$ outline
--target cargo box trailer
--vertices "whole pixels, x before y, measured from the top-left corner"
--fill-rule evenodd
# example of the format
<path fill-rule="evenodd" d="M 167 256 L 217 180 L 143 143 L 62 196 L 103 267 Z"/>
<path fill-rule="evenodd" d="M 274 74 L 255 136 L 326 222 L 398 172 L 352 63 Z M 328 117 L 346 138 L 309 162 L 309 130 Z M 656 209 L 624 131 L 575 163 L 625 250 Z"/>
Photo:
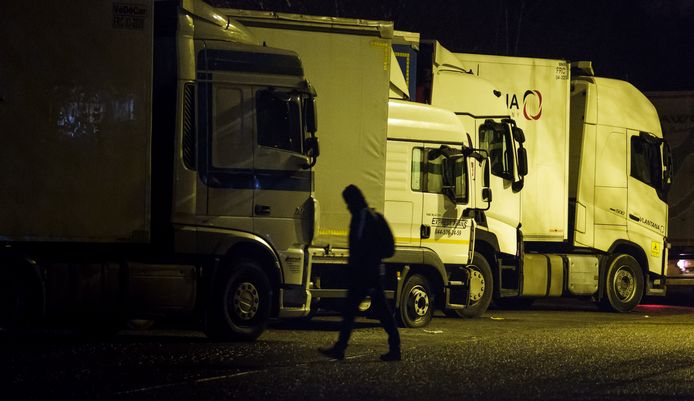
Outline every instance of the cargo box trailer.
<path fill-rule="evenodd" d="M 106 1 L 74 1 L 62 3 L 8 4 L 2 10 L 0 33 L 10 40 L 0 42 L 0 161 L 3 189 L 0 198 L 0 306 L 1 325 L 11 327 L 45 318 L 60 322 L 73 318 L 92 326 L 129 318 L 175 316 L 195 318 L 212 338 L 253 339 L 260 335 L 269 317 L 305 316 L 310 310 L 307 246 L 311 240 L 313 221 L 310 199 L 314 165 L 318 154 L 315 119 L 315 92 L 308 83 L 299 56 L 291 51 L 263 46 L 245 27 L 199 0 L 165 1 L 136 0 L 125 3 Z"/>

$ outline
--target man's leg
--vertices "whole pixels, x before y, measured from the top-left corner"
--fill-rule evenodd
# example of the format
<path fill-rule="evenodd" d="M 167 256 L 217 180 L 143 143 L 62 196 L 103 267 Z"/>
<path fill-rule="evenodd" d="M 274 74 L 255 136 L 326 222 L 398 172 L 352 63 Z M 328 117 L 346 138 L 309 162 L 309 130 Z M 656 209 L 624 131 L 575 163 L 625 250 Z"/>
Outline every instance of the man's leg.
<path fill-rule="evenodd" d="M 360 302 L 365 298 L 366 291 L 358 288 L 349 288 L 348 295 L 345 301 L 344 308 L 342 312 L 342 319 L 341 326 L 337 342 L 332 347 L 326 348 L 319 348 L 319 352 L 328 357 L 340 360 L 344 359 L 345 352 L 353 329 L 353 325 Z"/>
<path fill-rule="evenodd" d="M 360 303 L 362 302 L 366 295 L 366 289 L 355 287 L 349 289 L 348 295 L 345 301 L 340 332 L 337 343 L 335 344 L 335 348 L 343 352 L 343 354 L 347 346 L 351 335 L 356 314 Z"/>
<path fill-rule="evenodd" d="M 373 304 L 376 308 L 377 315 L 384 329 L 388 333 L 389 353 L 397 353 L 399 360 L 400 348 L 400 338 L 398 329 L 395 320 L 386 300 L 382 281 L 379 281 L 373 290 L 372 297 Z"/>

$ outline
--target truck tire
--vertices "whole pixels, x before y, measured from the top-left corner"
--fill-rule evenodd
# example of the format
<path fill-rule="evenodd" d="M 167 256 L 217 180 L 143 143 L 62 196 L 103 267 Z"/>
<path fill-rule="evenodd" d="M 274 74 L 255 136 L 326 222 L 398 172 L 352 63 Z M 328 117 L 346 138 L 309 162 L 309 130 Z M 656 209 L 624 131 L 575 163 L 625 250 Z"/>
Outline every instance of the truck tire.
<path fill-rule="evenodd" d="M 262 269 L 255 261 L 248 259 L 240 259 L 234 263 L 228 271 L 221 274 L 219 281 L 213 286 L 214 290 L 210 302 L 206 333 L 208 337 L 218 340 L 252 341 L 258 338 L 265 329 L 270 315 L 271 287 L 268 277 Z"/>
<path fill-rule="evenodd" d="M 605 291 L 601 306 L 605 309 L 617 312 L 627 312 L 633 310 L 640 302 L 644 293 L 644 279 L 642 270 L 636 259 L 629 255 L 625 254 L 618 254 L 612 256 L 608 261 L 606 274 Z"/>
<path fill-rule="evenodd" d="M 412 274 L 407 278 L 400 295 L 400 302 L 398 312 L 398 316 L 401 323 L 404 327 L 415 328 L 423 327 L 429 324 L 433 314 L 433 302 L 431 286 L 426 278 L 419 274 Z"/>
<path fill-rule="evenodd" d="M 494 279 L 492 275 L 492 269 L 484 256 L 480 252 L 475 252 L 471 262 L 468 266 L 470 270 L 470 304 L 465 309 L 455 310 L 459 317 L 471 318 L 480 317 L 489 308 L 489 304 L 492 300 L 492 296 L 494 291 Z"/>
<path fill-rule="evenodd" d="M 467 318 L 475 318 L 481 316 L 488 308 L 492 299 L 493 293 L 493 278 L 491 268 L 485 257 L 480 252 L 475 252 L 472 262 L 468 267 L 471 273 L 470 278 L 470 305 L 461 310 L 455 310 L 459 316 Z"/>

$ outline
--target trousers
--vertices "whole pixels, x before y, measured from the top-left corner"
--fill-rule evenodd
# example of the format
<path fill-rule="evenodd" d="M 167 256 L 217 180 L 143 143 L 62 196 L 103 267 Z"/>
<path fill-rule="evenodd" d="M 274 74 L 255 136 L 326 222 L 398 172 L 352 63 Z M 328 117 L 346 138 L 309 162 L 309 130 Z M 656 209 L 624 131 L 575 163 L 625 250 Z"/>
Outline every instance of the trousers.
<path fill-rule="evenodd" d="M 372 305 L 375 309 L 376 314 L 382 326 L 388 335 L 388 344 L 391 351 L 400 351 L 400 338 L 398 329 L 392 313 L 386 301 L 382 279 L 379 279 L 374 282 L 369 284 L 354 284 L 350 286 L 344 309 L 341 327 L 338 339 L 335 348 L 342 350 L 346 349 L 352 332 L 356 315 L 358 311 L 359 304 L 369 295 L 371 295 Z"/>

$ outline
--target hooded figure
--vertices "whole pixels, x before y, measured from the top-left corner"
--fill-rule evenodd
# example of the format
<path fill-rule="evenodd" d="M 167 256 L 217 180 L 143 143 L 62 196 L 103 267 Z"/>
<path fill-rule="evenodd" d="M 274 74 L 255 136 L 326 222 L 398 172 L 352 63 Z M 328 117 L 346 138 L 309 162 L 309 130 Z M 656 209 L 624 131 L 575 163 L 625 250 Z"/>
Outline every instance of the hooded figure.
<path fill-rule="evenodd" d="M 375 231 L 376 215 L 368 206 L 365 197 L 356 185 L 349 185 L 343 190 L 342 195 L 351 214 L 349 237 L 348 288 L 348 295 L 345 301 L 342 324 L 338 340 L 333 347 L 319 349 L 320 352 L 329 357 L 340 360 L 344 359 L 345 353 L 353 327 L 354 320 L 360 303 L 370 294 L 372 301 L 372 306 L 375 310 L 380 321 L 388 335 L 389 352 L 381 355 L 380 359 L 386 361 L 397 361 L 401 359 L 400 340 L 399 333 L 392 313 L 386 301 L 383 282 L 383 274 L 384 270 L 378 249 L 374 246 L 380 242 L 374 239 Z"/>
<path fill-rule="evenodd" d="M 379 242 L 374 239 L 375 230 L 373 230 L 375 217 L 373 212 L 369 207 L 360 189 L 354 185 L 349 185 L 344 190 L 342 195 L 352 216 L 350 221 L 349 240 L 349 259 L 348 274 L 352 286 L 365 286 L 371 288 L 375 288 L 381 278 L 381 261 L 378 250 L 373 245 Z"/>

